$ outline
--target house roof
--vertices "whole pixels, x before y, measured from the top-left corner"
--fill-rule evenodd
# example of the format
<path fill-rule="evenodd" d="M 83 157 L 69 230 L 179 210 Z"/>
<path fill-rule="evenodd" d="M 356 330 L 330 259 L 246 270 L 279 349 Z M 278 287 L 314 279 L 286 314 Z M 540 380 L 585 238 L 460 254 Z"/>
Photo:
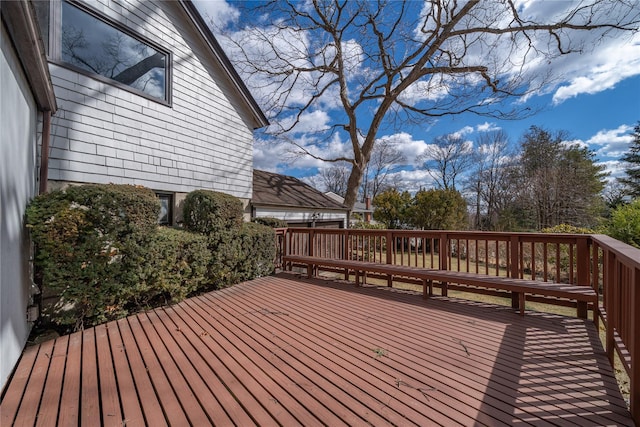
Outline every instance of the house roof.
<path fill-rule="evenodd" d="M 348 210 L 345 206 L 322 193 L 309 185 L 294 177 L 258 170 L 253 170 L 253 192 L 252 203 L 255 205 L 321 209 L 346 211 Z"/>
<path fill-rule="evenodd" d="M 355 202 L 352 212 L 359 213 L 372 212 L 375 210 L 372 208 L 367 208 L 366 203 L 362 202 Z M 341 196 L 333 192 L 330 191 L 325 193 L 325 195 L 340 203 L 344 203 L 344 197 Z"/>
<path fill-rule="evenodd" d="M 269 122 L 264 113 L 246 86 L 206 23 L 197 9 L 191 0 L 180 0 L 180 2 L 211 50 L 215 58 L 227 74 L 238 91 L 245 103 L 249 108 L 258 124 L 257 128 L 269 125 Z"/>

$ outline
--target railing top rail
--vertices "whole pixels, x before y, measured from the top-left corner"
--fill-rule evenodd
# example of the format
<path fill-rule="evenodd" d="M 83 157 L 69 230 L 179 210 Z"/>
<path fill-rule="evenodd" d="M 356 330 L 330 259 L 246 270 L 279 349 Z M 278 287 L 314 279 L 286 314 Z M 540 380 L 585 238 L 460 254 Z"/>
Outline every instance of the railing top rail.
<path fill-rule="evenodd" d="M 416 230 L 394 229 L 342 229 L 320 228 L 294 227 L 288 229 L 298 233 L 310 233 L 312 229 L 315 234 L 350 234 L 373 235 L 387 235 L 389 232 L 396 236 L 413 237 L 438 237 L 445 234 L 450 238 L 456 239 L 468 238 L 482 240 L 492 240 L 509 241 L 512 237 L 516 236 L 520 241 L 533 242 L 543 241 L 557 243 L 572 243 L 579 239 L 590 239 L 592 235 L 581 234 L 559 233 L 515 232 L 472 231 L 448 230 Z"/>
<path fill-rule="evenodd" d="M 616 252 L 617 258 L 619 260 L 625 264 L 631 266 L 635 266 L 635 268 L 640 268 L 640 249 L 631 246 L 609 236 L 600 234 L 594 234 L 596 235 L 591 235 L 592 239 L 600 246 Z"/>

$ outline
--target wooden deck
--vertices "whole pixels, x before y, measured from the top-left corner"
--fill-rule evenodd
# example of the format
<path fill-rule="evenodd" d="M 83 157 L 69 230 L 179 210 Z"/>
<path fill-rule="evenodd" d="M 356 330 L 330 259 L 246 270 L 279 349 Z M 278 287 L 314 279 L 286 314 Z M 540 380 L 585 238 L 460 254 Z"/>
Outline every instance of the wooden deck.
<path fill-rule="evenodd" d="M 466 426 L 529 425 L 580 426 L 633 425 L 592 322 L 533 312 L 522 318 L 513 309 L 438 297 L 425 301 L 419 295 L 324 281 L 281 276 L 259 279 L 188 300 L 174 306 L 140 314 L 27 348 L 0 404 L 0 425 L 211 425 L 330 425 Z"/>

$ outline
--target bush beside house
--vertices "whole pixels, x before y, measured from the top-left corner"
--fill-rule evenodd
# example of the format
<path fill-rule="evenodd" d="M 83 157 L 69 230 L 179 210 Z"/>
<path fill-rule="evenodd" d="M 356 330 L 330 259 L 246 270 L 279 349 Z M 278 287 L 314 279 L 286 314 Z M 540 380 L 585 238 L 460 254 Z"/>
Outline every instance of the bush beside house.
<path fill-rule="evenodd" d="M 36 250 L 35 264 L 37 281 L 42 284 L 44 298 L 53 303 L 43 304 L 43 318 L 62 329 L 75 330 L 121 317 L 139 310 L 179 301 L 194 293 L 221 288 L 242 281 L 269 274 L 273 271 L 275 254 L 274 231 L 266 226 L 242 223 L 242 203 L 235 197 L 220 193 L 199 190 L 188 196 L 185 202 L 185 223 L 187 231 L 157 226 L 160 203 L 151 189 L 136 186 L 108 184 L 70 187 L 64 191 L 56 191 L 36 197 L 27 208 L 26 219 Z"/>

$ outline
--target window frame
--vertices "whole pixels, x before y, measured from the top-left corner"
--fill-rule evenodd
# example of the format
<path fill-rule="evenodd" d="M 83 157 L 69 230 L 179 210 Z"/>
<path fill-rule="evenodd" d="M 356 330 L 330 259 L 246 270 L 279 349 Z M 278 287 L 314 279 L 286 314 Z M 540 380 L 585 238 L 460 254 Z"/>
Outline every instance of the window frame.
<path fill-rule="evenodd" d="M 48 61 L 52 63 L 64 67 L 102 82 L 145 98 L 160 104 L 172 107 L 173 55 L 171 51 L 148 39 L 127 26 L 104 15 L 89 5 L 73 0 L 63 0 L 50 2 Z M 165 99 L 152 96 L 138 89 L 105 76 L 100 75 L 66 62 L 62 60 L 62 5 L 63 1 L 72 6 L 127 35 L 165 55 Z"/>
<path fill-rule="evenodd" d="M 174 210 L 174 199 L 175 201 L 174 193 L 160 191 L 156 191 L 155 194 L 161 202 L 164 199 L 168 200 L 168 204 L 167 217 L 168 218 L 167 222 L 161 222 L 158 216 L 158 224 L 162 226 L 173 226 L 174 222 L 173 214 Z"/>

